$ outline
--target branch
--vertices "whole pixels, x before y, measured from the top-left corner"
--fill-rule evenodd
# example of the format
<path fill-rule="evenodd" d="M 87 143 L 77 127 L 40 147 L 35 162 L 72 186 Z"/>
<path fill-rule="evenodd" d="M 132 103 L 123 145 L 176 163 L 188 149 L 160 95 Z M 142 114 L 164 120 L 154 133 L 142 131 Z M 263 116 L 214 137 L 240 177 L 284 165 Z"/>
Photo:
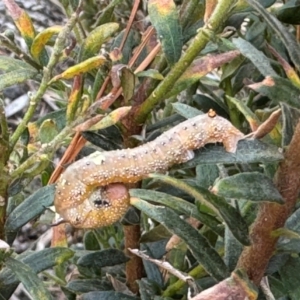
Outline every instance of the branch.
<path fill-rule="evenodd" d="M 277 229 L 283 227 L 287 219 L 293 210 L 300 190 L 300 157 L 299 153 L 300 143 L 300 121 L 296 127 L 293 137 L 288 149 L 285 154 L 285 159 L 280 164 L 275 177 L 275 184 L 285 201 L 284 205 L 266 202 L 261 204 L 256 221 L 254 223 L 250 235 L 252 241 L 252 245 L 244 249 L 238 263 L 238 268 L 244 268 L 249 277 L 257 286 L 260 284 L 266 268 L 275 248 L 278 237 L 272 236 L 272 232 Z"/>

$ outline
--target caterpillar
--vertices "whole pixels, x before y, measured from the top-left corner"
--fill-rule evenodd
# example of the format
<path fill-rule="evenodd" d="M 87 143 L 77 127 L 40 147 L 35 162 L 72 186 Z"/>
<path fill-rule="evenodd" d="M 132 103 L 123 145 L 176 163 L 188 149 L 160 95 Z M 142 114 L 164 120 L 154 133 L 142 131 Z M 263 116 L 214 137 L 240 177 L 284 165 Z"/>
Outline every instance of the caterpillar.
<path fill-rule="evenodd" d="M 226 151 L 235 153 L 238 141 L 244 138 L 244 134 L 237 129 L 227 120 L 217 115 L 211 110 L 206 114 L 200 115 L 183 122 L 162 134 L 155 140 L 132 149 L 126 149 L 103 152 L 96 152 L 70 165 L 61 176 L 57 183 L 54 203 L 57 211 L 65 221 L 78 228 L 95 228 L 112 224 L 123 216 L 129 206 L 130 199 L 128 191 L 124 184 L 138 182 L 151 173 L 159 173 L 167 171 L 172 165 L 185 162 L 192 159 L 194 155 L 193 150 L 200 148 L 209 143 L 222 142 Z"/>

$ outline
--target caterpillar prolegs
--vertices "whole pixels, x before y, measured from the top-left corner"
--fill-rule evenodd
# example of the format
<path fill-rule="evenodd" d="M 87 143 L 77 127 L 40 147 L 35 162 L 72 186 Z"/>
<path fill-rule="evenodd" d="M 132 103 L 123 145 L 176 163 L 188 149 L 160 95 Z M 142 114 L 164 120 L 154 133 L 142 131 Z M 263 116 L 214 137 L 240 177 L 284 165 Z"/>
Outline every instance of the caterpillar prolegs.
<path fill-rule="evenodd" d="M 65 221 L 78 228 L 95 228 L 112 224 L 123 216 L 129 206 L 129 193 L 124 184 L 137 182 L 144 178 L 151 173 L 164 172 L 173 165 L 191 160 L 194 156 L 193 150 L 200 148 L 209 143 L 222 142 L 227 152 L 235 152 L 238 141 L 244 138 L 244 134 L 237 129 L 227 120 L 217 115 L 212 110 L 205 114 L 197 116 L 179 124 L 161 135 L 155 140 L 135 148 L 103 152 L 96 152 L 70 165 L 61 176 L 57 183 L 56 192 L 54 203 L 57 211 Z"/>

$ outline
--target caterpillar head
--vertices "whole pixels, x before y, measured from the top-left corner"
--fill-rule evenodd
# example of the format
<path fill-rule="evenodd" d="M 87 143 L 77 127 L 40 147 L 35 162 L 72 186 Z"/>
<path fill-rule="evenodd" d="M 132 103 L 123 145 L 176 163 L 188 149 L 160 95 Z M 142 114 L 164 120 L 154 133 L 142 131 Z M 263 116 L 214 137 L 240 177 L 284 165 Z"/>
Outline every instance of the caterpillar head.
<path fill-rule="evenodd" d="M 128 209 L 130 201 L 128 190 L 123 184 L 118 183 L 110 184 L 104 187 L 97 187 L 88 193 L 77 206 L 74 206 L 71 198 L 69 208 L 64 200 L 63 208 L 55 201 L 56 210 L 65 221 L 69 223 L 74 227 L 79 228 L 97 228 L 110 225 L 121 219 Z M 62 192 L 59 197 L 63 197 Z"/>

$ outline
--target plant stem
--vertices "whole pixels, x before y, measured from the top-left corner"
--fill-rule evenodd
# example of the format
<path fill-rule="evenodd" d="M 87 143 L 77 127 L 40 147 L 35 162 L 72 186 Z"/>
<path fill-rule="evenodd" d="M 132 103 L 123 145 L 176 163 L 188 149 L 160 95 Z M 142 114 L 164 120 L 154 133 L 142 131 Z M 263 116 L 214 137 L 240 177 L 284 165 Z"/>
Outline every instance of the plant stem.
<path fill-rule="evenodd" d="M 63 142 L 67 136 L 73 133 L 73 128 L 84 121 L 84 119 L 80 117 L 78 117 L 75 121 L 68 126 L 66 126 L 50 143 L 42 145 L 41 149 L 28 158 L 27 160 L 11 173 L 11 175 L 12 179 L 17 177 L 24 173 L 27 170 L 34 164 L 42 160 L 46 160 L 47 158 L 50 162 L 50 160 L 53 154 L 60 146 Z"/>
<path fill-rule="evenodd" d="M 166 95 L 178 79 L 194 60 L 201 50 L 203 50 L 210 38 L 208 32 L 215 33 L 218 31 L 222 24 L 226 19 L 233 6 L 237 1 L 235 0 L 220 0 L 217 5 L 213 13 L 208 21 L 203 28 L 201 28 L 186 52 L 176 64 L 172 68 L 168 75 L 165 78 L 145 101 L 141 106 L 136 116 L 136 122 L 139 124 L 144 123 L 145 120 L 150 112 L 153 110 L 154 106 L 164 99 Z"/>
<path fill-rule="evenodd" d="M 48 65 L 43 69 L 43 75 L 41 83 L 37 92 L 29 96 L 30 100 L 29 107 L 20 123 L 11 137 L 10 142 L 10 147 L 12 150 L 23 132 L 26 128 L 29 121 L 30 121 L 34 114 L 38 105 L 42 98 L 48 87 L 48 83 L 51 79 L 52 71 L 54 67 L 57 63 L 62 53 L 65 46 L 66 41 L 71 33 L 71 31 L 75 24 L 77 20 L 79 11 L 77 10 L 75 14 L 73 14 L 59 34 L 55 42 L 52 54 L 51 54 Z"/>
<path fill-rule="evenodd" d="M 6 215 L 7 197 L 8 197 L 7 192 L 9 184 L 11 180 L 8 171 L 7 167 L 6 167 L 9 156 L 9 135 L 8 128 L 5 115 L 4 106 L 2 99 L 0 99 L 0 154 L 1 152 L 0 159 L 0 168 L 1 172 L 0 181 L 0 239 L 4 240 L 5 234 L 4 226 L 5 222 Z"/>
<path fill-rule="evenodd" d="M 260 205 L 258 215 L 254 223 L 250 234 L 252 242 L 252 246 L 245 247 L 239 260 L 238 267 L 245 269 L 250 279 L 258 286 L 260 283 L 269 261 L 273 254 L 278 237 L 272 236 L 272 232 L 277 229 L 283 227 L 285 223 L 295 206 L 300 189 L 300 158 L 299 154 L 300 140 L 300 121 L 296 127 L 292 140 L 285 154 L 285 159 L 280 164 L 275 177 L 275 183 L 279 192 L 285 200 L 285 204 L 281 205 L 273 203 L 265 202 Z"/>

